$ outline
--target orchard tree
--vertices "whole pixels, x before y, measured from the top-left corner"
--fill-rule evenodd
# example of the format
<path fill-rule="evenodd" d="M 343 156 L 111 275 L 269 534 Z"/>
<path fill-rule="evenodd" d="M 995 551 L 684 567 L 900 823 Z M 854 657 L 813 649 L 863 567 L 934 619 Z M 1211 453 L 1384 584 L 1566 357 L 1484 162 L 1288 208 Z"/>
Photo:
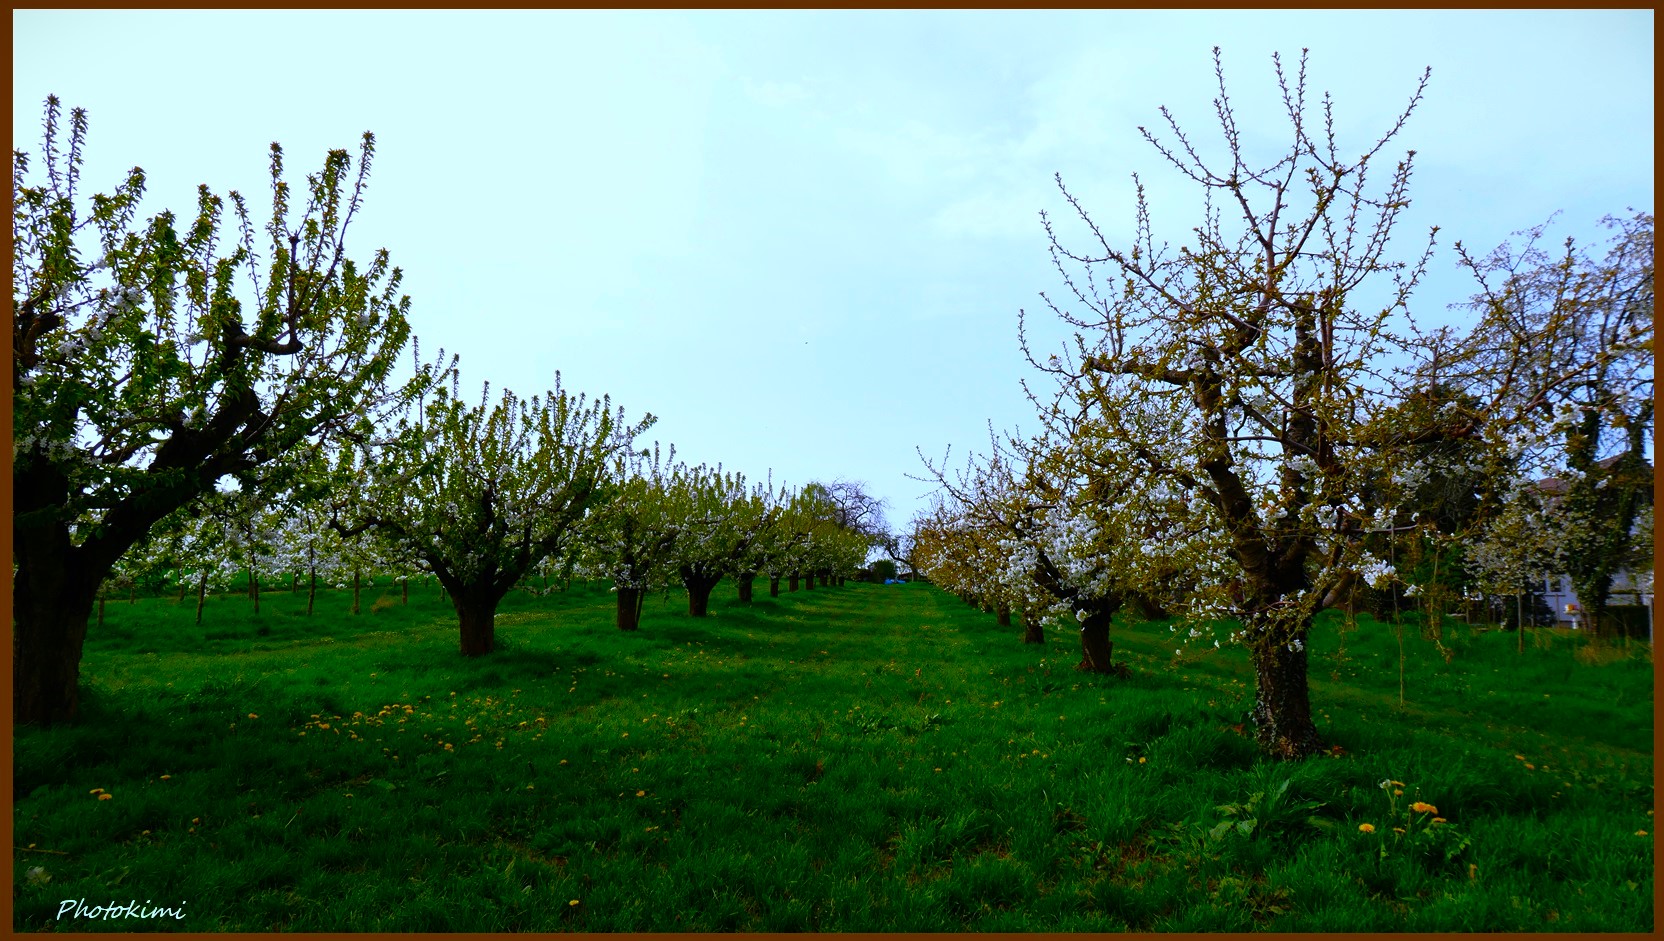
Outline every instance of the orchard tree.
<path fill-rule="evenodd" d="M 612 498 L 619 483 L 614 476 L 617 459 L 654 420 L 651 415 L 631 426 L 606 397 L 593 401 L 562 389 L 558 372 L 553 390 L 525 401 L 507 389 L 493 404 L 487 384 L 478 405 L 469 406 L 459 397 L 454 371 L 449 391 L 442 387 L 382 436 L 368 439 L 354 452 L 356 471 L 364 481 L 363 497 L 348 509 L 341 530 L 349 534 L 374 528 L 399 555 L 425 562 L 448 593 L 460 622 L 460 652 L 465 656 L 480 656 L 494 650 L 494 616 L 501 599 L 540 561 L 578 551 L 579 526 L 587 513 Z"/>
<path fill-rule="evenodd" d="M 13 301 L 14 717 L 17 723 L 49 724 L 74 719 L 84 636 L 95 595 L 114 565 L 162 519 L 212 492 L 217 482 L 271 464 L 350 419 L 396 404 L 406 390 L 390 391 L 389 373 L 409 334 L 400 273 L 381 250 L 362 266 L 346 255 L 346 234 L 362 205 L 375 139 L 364 134 L 355 171 L 349 151 L 332 150 L 301 192 L 305 207 L 296 218 L 279 145 L 270 147 L 271 216 L 257 227 L 241 194 L 222 198 L 200 186 L 194 214 L 181 220 L 167 210 L 138 222 L 146 175 L 137 167 L 111 193 L 86 196 L 80 178 L 89 122 L 80 108 L 65 118 L 55 96 L 47 99 L 40 161 L 19 150 L 14 155 Z"/>
<path fill-rule="evenodd" d="M 783 486 L 776 492 L 771 477 L 767 481 L 754 484 L 745 501 L 741 522 L 745 529 L 743 544 L 735 558 L 732 568 L 741 602 L 748 603 L 753 600 L 754 582 L 757 575 L 767 573 L 770 579 L 771 595 L 777 596 L 779 579 L 777 558 L 789 543 L 790 533 L 783 524 L 784 509 L 789 502 L 789 489 Z"/>
<path fill-rule="evenodd" d="M 733 573 L 735 564 L 743 555 L 752 536 L 752 507 L 743 475 L 699 465 L 679 474 L 671 487 L 669 503 L 674 523 L 679 533 L 674 553 L 674 564 L 688 595 L 690 617 L 704 617 L 708 615 L 709 597 L 714 587 L 723 577 Z"/>
<path fill-rule="evenodd" d="M 1095 433 L 1113 450 L 1142 466 L 1141 477 L 1195 501 L 1193 512 L 1209 515 L 1227 550 L 1198 578 L 1193 617 L 1235 616 L 1256 670 L 1256 737 L 1265 753 L 1278 758 L 1304 758 L 1320 748 L 1308 698 L 1306 641 L 1315 614 L 1341 597 L 1362 571 L 1374 571 L 1355 545 L 1366 521 L 1358 495 L 1368 462 L 1372 409 L 1387 386 L 1375 370 L 1396 344 L 1389 329 L 1425 268 L 1432 241 L 1418 263 L 1389 261 L 1385 253 L 1395 221 L 1407 206 L 1413 151 L 1372 187 L 1366 177 L 1422 99 L 1426 73 L 1393 125 L 1355 158 L 1342 158 L 1327 95 L 1316 127 L 1308 110 L 1304 53 L 1293 81 L 1273 57 L 1290 137 L 1287 151 L 1256 164 L 1247 152 L 1215 49 L 1219 94 L 1214 103 L 1224 137 L 1225 161 L 1210 163 L 1164 107 L 1170 139 L 1140 129 L 1164 159 L 1203 191 L 1202 222 L 1176 252 L 1154 236 L 1148 199 L 1139 183 L 1131 244 L 1113 243 L 1058 178 L 1058 184 L 1094 244 L 1087 251 L 1072 250 L 1044 215 L 1054 260 L 1078 307 L 1071 311 L 1045 300 L 1077 338 L 1069 357 L 1038 363 L 1024 338 L 1025 356 L 1088 400 Z M 1125 417 L 1141 403 L 1176 418 L 1160 439 Z"/>
<path fill-rule="evenodd" d="M 619 482 L 611 498 L 593 508 L 584 523 L 585 569 L 611 581 L 616 595 L 616 625 L 620 630 L 637 631 L 645 598 L 655 590 L 672 583 L 676 577 L 674 554 L 681 523 L 670 502 L 687 467 L 675 462 L 673 446 L 663 455 L 656 444 L 651 452 L 622 451 L 614 457 L 613 478 Z"/>
<path fill-rule="evenodd" d="M 1481 320 L 1444 361 L 1426 366 L 1459 377 L 1492 402 L 1509 439 L 1497 446 L 1511 448 L 1526 464 L 1554 474 L 1560 491 L 1553 502 L 1563 553 L 1560 559 L 1593 628 L 1600 630 L 1614 575 L 1625 563 L 1635 522 L 1652 500 L 1654 471 L 1648 460 L 1654 421 L 1654 220 L 1650 213 L 1603 220 L 1614 233 L 1603 257 L 1596 257 L 1569 238 L 1555 255 L 1540 247 L 1547 226 L 1529 230 L 1520 249 L 1506 243 L 1483 260 L 1461 253 L 1480 286 L 1472 305 Z"/>

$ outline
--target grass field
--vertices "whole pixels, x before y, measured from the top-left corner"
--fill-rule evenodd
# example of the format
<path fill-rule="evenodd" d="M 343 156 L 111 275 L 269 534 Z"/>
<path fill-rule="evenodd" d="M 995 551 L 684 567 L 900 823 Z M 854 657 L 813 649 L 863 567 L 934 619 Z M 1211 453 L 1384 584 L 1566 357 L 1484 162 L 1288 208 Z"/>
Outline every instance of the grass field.
<path fill-rule="evenodd" d="M 83 721 L 74 727 L 15 732 L 14 927 L 21 930 L 358 931 L 1122 931 L 1653 931 L 1653 666 L 1645 647 L 1593 648 L 1563 634 L 1536 633 L 1520 655 L 1515 634 L 1457 632 L 1444 640 L 1450 662 L 1411 625 L 1404 640 L 1406 704 L 1399 706 L 1399 643 L 1387 625 L 1324 623 L 1312 638 L 1312 694 L 1321 732 L 1339 751 L 1292 766 L 1262 763 L 1243 729 L 1252 675 L 1242 650 L 1174 655 L 1166 624 L 1117 626 L 1115 655 L 1133 669 L 1127 680 L 1080 675 L 1074 633 L 1052 630 L 1043 649 L 931 586 L 848 585 L 738 603 L 729 585 L 718 586 L 710 619 L 688 619 L 681 594 L 649 600 L 639 634 L 616 631 L 609 592 L 577 585 L 552 598 L 512 597 L 498 614 L 498 653 L 469 662 L 458 656 L 455 615 L 425 586 L 403 607 L 393 591 L 348 616 L 346 593 L 330 593 L 307 620 L 303 597 L 268 591 L 258 618 L 243 598 L 211 598 L 201 628 L 191 624 L 195 599 L 112 600 L 83 660 Z M 64 900 L 176 908 L 184 918 L 58 918 Z"/>

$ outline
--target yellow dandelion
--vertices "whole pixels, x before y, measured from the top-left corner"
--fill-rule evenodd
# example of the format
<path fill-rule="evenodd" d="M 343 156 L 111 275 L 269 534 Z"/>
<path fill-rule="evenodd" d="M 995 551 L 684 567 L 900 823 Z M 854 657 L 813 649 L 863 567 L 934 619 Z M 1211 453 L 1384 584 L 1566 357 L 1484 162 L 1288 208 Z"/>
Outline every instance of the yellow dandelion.
<path fill-rule="evenodd" d="M 1437 814 L 1438 812 L 1435 806 L 1425 802 L 1417 801 L 1411 805 L 1411 810 L 1415 812 Z"/>
<path fill-rule="evenodd" d="M 1443 824 L 1447 822 L 1446 818 L 1440 817 L 1435 816 L 1430 823 L 1437 824 Z"/>
<path fill-rule="evenodd" d="M 200 824 L 200 816 L 192 819 L 191 824 Z"/>
<path fill-rule="evenodd" d="M 1390 785 L 1394 787 L 1400 788 L 1406 786 L 1404 782 L 1393 780 L 1389 780 Z"/>
<path fill-rule="evenodd" d="M 576 899 L 569 900 L 569 906 L 574 907 L 580 905 L 580 900 Z"/>
<path fill-rule="evenodd" d="M 104 789 L 100 788 L 94 788 L 89 791 L 89 795 L 95 795 L 95 796 L 104 792 Z"/>
<path fill-rule="evenodd" d="M 1515 754 L 1514 757 L 1517 760 L 1524 761 L 1526 757 L 1522 754 Z"/>
<path fill-rule="evenodd" d="M 114 794 L 108 793 L 103 793 L 98 796 L 99 801 L 103 801 L 113 799 Z"/>
<path fill-rule="evenodd" d="M 568 760 L 564 759 L 561 759 L 559 763 L 561 765 L 566 765 L 568 764 Z"/>
<path fill-rule="evenodd" d="M 1394 827 L 1392 831 L 1401 835 L 1405 833 L 1405 828 Z"/>
<path fill-rule="evenodd" d="M 1535 770 L 1535 766 L 1531 763 L 1528 762 L 1524 764 L 1525 768 L 1529 770 Z"/>
<path fill-rule="evenodd" d="M 252 712 L 248 714 L 248 718 L 252 720 L 253 719 L 258 719 L 258 715 Z"/>
<path fill-rule="evenodd" d="M 645 790 L 639 790 L 635 793 L 637 797 L 641 797 L 645 796 Z"/>
<path fill-rule="evenodd" d="M 1146 757 L 1141 756 L 1138 760 L 1138 764 L 1144 764 L 1148 761 Z"/>
<path fill-rule="evenodd" d="M 942 772 L 942 768 L 938 767 L 934 768 L 934 773 L 940 773 Z"/>
<path fill-rule="evenodd" d="M 1635 835 L 1643 837 L 1648 835 L 1646 830 L 1637 830 Z"/>
<path fill-rule="evenodd" d="M 1375 827 L 1369 823 L 1362 823 L 1358 826 L 1358 830 L 1363 833 L 1371 833 L 1375 832 Z"/>
<path fill-rule="evenodd" d="M 1396 788 L 1392 791 L 1394 796 L 1402 796 L 1404 791 L 1400 788 Z"/>
<path fill-rule="evenodd" d="M 171 780 L 171 775 L 167 774 L 162 774 L 159 779 L 163 781 Z"/>
<path fill-rule="evenodd" d="M 1468 876 L 1470 880 L 1475 880 L 1477 877 L 1478 868 L 1476 864 L 1470 863 L 1468 867 Z"/>
<path fill-rule="evenodd" d="M 624 732 L 621 737 L 629 737 L 630 733 L 626 732 Z"/>

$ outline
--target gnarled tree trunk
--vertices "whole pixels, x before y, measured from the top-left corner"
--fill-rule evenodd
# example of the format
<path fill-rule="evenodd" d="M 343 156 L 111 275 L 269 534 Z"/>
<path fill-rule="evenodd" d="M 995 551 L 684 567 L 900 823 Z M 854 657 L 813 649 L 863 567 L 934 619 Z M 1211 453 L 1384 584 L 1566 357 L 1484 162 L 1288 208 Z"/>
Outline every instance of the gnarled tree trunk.
<path fill-rule="evenodd" d="M 618 587 L 616 594 L 616 624 L 619 630 L 632 631 L 638 630 L 641 604 L 645 591 L 639 588 Z"/>
<path fill-rule="evenodd" d="M 1267 755 L 1280 759 L 1303 759 L 1323 748 L 1312 719 L 1307 682 L 1308 656 L 1305 648 L 1306 628 L 1296 632 L 1294 643 L 1276 643 L 1262 642 L 1251 651 L 1256 676 L 1255 703 L 1253 710 L 1256 740 Z"/>
<path fill-rule="evenodd" d="M 100 580 L 92 580 L 74 564 L 67 538 L 62 540 L 61 552 L 41 553 L 38 545 L 31 551 L 14 541 L 19 563 L 14 585 L 14 721 L 45 726 L 74 719 L 78 704 L 78 676 L 84 641 Z"/>
<path fill-rule="evenodd" d="M 682 581 L 688 593 L 689 603 L 689 614 L 693 617 L 704 617 L 708 615 L 709 598 L 712 591 L 721 578 L 720 574 L 713 575 L 697 572 L 684 566 L 681 570 Z"/>
<path fill-rule="evenodd" d="M 1113 644 L 1109 639 L 1110 628 L 1114 612 L 1100 609 L 1088 610 L 1086 618 L 1081 621 L 1080 635 L 1083 657 L 1076 669 L 1082 671 L 1103 674 L 1114 672 L 1111 662 Z"/>
<path fill-rule="evenodd" d="M 779 597 L 781 576 L 776 575 L 769 578 L 769 588 L 771 597 Z"/>
<path fill-rule="evenodd" d="M 1022 643 L 1027 644 L 1042 644 L 1045 640 L 1042 625 L 1040 619 L 1027 612 L 1023 612 L 1020 618 L 1023 625 Z"/>
<path fill-rule="evenodd" d="M 463 656 L 478 656 L 491 653 L 494 648 L 494 629 L 495 603 L 487 604 L 477 602 L 473 604 L 466 603 L 459 597 L 452 595 L 457 599 L 454 605 L 460 620 L 460 651 Z"/>
<path fill-rule="evenodd" d="M 750 603 L 753 599 L 753 583 L 756 576 L 756 572 L 750 572 L 737 575 L 738 595 L 741 602 Z"/>

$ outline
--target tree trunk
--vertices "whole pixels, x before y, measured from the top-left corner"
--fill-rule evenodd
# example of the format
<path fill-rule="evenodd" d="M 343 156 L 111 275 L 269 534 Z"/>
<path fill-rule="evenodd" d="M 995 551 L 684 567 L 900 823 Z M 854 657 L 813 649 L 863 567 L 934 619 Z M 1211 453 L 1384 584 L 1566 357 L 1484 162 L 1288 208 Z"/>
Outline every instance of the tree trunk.
<path fill-rule="evenodd" d="M 846 583 L 847 577 L 841 575 L 837 577 L 837 587 L 844 587 Z"/>
<path fill-rule="evenodd" d="M 175 604 L 181 604 L 188 589 L 188 585 L 181 578 L 179 582 L 179 593 Z"/>
<path fill-rule="evenodd" d="M 200 626 L 202 619 L 202 614 L 205 601 L 208 575 L 205 569 L 199 578 L 197 605 L 195 619 L 195 623 Z"/>
<path fill-rule="evenodd" d="M 299 576 L 298 572 L 291 572 L 291 594 L 298 593 L 298 586 Z"/>
<path fill-rule="evenodd" d="M 641 607 L 641 600 L 645 593 L 643 589 L 619 587 L 616 593 L 616 626 L 623 631 L 636 631 L 639 627 L 639 618 Z"/>
<path fill-rule="evenodd" d="M 99 628 L 102 628 L 104 621 L 105 603 L 107 591 L 102 585 L 98 593 L 97 616 L 97 624 Z"/>
<path fill-rule="evenodd" d="M 781 576 L 776 575 L 769 578 L 770 597 L 779 597 Z"/>
<path fill-rule="evenodd" d="M 257 616 L 260 612 L 260 596 L 258 580 L 253 567 L 251 566 L 249 572 L 249 596 L 253 603 L 253 611 Z"/>
<path fill-rule="evenodd" d="M 799 590 L 800 577 L 796 574 L 791 574 L 788 579 L 788 592 L 795 592 Z"/>
<path fill-rule="evenodd" d="M 409 579 L 407 575 L 401 582 L 401 604 L 408 607 L 409 583 Z"/>
<path fill-rule="evenodd" d="M 1113 644 L 1109 639 L 1109 635 L 1113 612 L 1108 613 L 1093 611 L 1081 622 L 1080 635 L 1083 658 L 1076 668 L 1080 671 L 1103 674 L 1114 672 L 1111 659 Z"/>
<path fill-rule="evenodd" d="M 14 722 L 46 726 L 74 719 L 78 705 L 79 664 L 97 586 L 79 586 L 69 571 L 27 572 L 20 567 L 14 580 Z"/>
<path fill-rule="evenodd" d="M 708 615 L 709 599 L 711 593 L 721 576 L 714 577 L 695 575 L 683 572 L 683 582 L 688 594 L 689 602 L 689 614 L 693 617 L 704 617 Z"/>
<path fill-rule="evenodd" d="M 1042 626 L 1040 619 L 1024 611 L 1020 618 L 1024 628 L 1022 638 L 1023 644 L 1042 644 L 1045 640 Z"/>
<path fill-rule="evenodd" d="M 816 586 L 816 576 L 814 572 L 809 572 L 804 575 L 804 586 L 806 590 L 813 590 Z"/>
<path fill-rule="evenodd" d="M 360 613 L 360 600 L 361 578 L 359 570 L 355 569 L 353 575 L 352 585 L 353 599 L 350 613 L 356 615 Z"/>
<path fill-rule="evenodd" d="M 996 621 L 999 626 L 1008 627 L 1012 626 L 1011 610 L 1009 606 L 1005 604 L 1001 604 L 997 607 L 996 614 Z"/>
<path fill-rule="evenodd" d="M 458 598 L 454 605 L 460 620 L 460 653 L 466 657 L 479 656 L 491 653 L 494 648 L 494 628 L 495 604 L 476 601 L 471 604 Z"/>
<path fill-rule="evenodd" d="M 315 568 L 310 569 L 309 584 L 306 613 L 309 618 L 313 613 L 315 600 L 317 589 L 317 573 Z"/>
<path fill-rule="evenodd" d="M 737 577 L 739 600 L 747 604 L 753 601 L 753 583 L 757 573 L 742 573 Z"/>
<path fill-rule="evenodd" d="M 1301 759 L 1317 752 L 1322 746 L 1312 719 L 1308 687 L 1308 655 L 1305 648 L 1307 629 L 1296 632 L 1297 649 L 1286 643 L 1272 644 L 1263 642 L 1252 650 L 1256 679 L 1254 715 L 1256 740 L 1267 755 L 1280 760 Z"/>

